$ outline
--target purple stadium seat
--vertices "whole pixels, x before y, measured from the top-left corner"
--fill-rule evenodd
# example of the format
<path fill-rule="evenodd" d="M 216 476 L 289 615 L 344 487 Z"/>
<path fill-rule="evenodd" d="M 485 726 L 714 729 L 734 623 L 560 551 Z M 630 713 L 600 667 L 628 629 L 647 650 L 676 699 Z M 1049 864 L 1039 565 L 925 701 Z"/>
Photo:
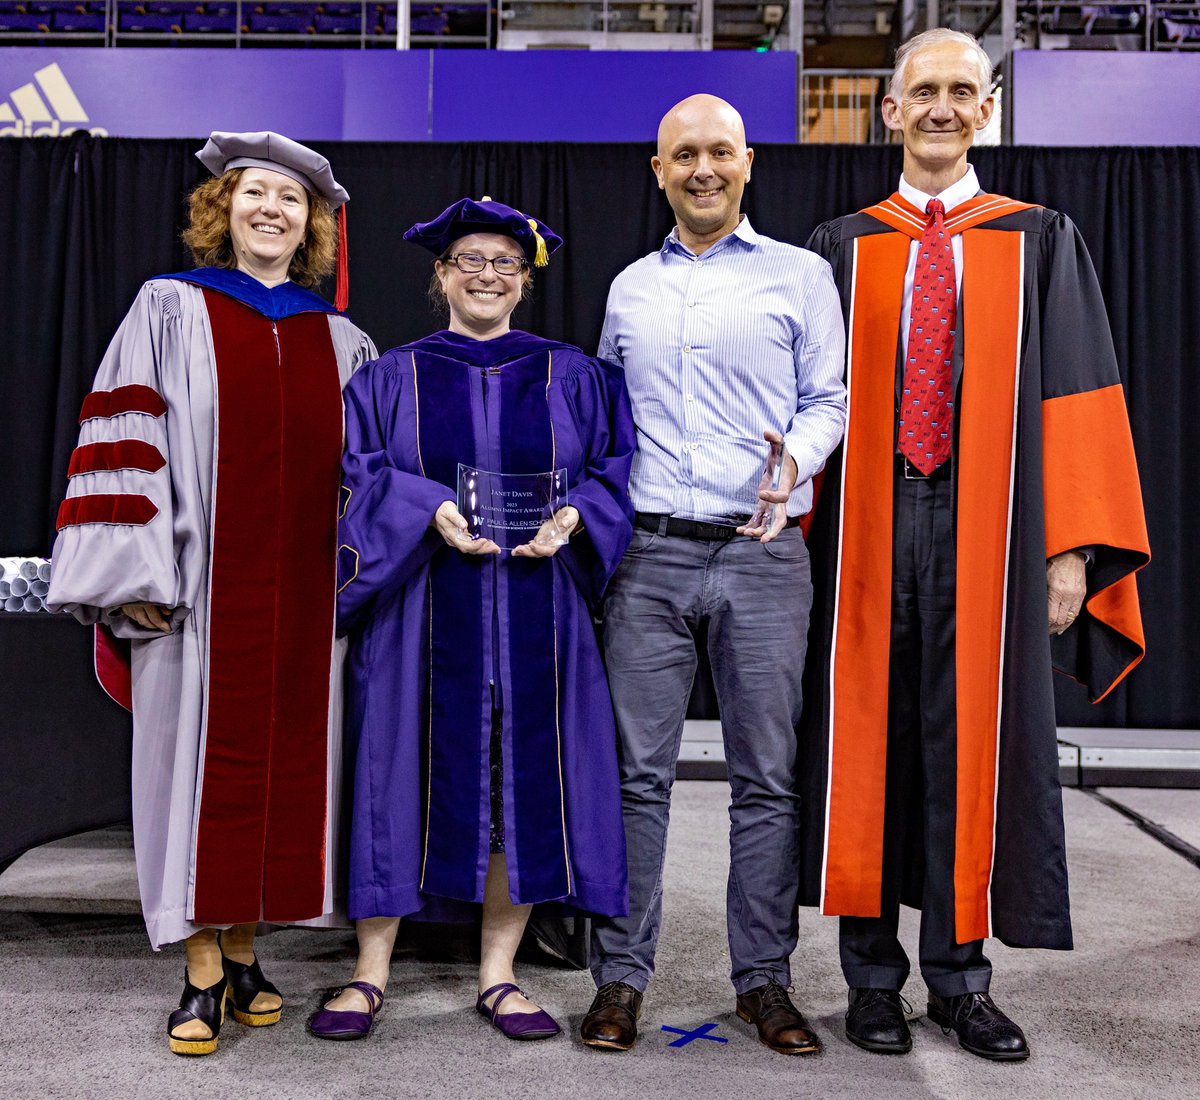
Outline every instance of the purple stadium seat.
<path fill-rule="evenodd" d="M 311 17 L 306 15 L 263 13 L 251 13 L 247 18 L 247 29 L 254 34 L 304 34 L 312 32 Z"/>
<path fill-rule="evenodd" d="M 412 14 L 410 25 L 410 33 L 416 35 L 437 35 L 446 33 L 448 29 L 448 20 L 446 15 L 437 10 L 421 12 L 414 8 Z M 391 13 L 392 20 L 390 33 L 395 33 L 396 19 L 396 13 Z"/>
<path fill-rule="evenodd" d="M 183 29 L 185 33 L 208 34 L 235 34 L 237 29 L 236 15 L 234 11 L 226 12 L 209 12 L 199 13 L 193 12 L 183 16 Z"/>
<path fill-rule="evenodd" d="M 169 14 L 141 14 L 134 12 L 120 12 L 118 19 L 118 32 L 123 33 L 154 33 L 158 34 L 173 33 L 178 34 L 182 32 L 181 16 Z"/>
<path fill-rule="evenodd" d="M 317 34 L 359 34 L 362 29 L 362 19 L 360 13 L 348 14 L 331 14 L 318 12 L 314 17 L 314 28 Z"/>
<path fill-rule="evenodd" d="M 0 12 L 0 32 L 49 33 L 49 17 L 42 15 L 10 11 Z"/>
<path fill-rule="evenodd" d="M 397 32 L 397 16 L 396 12 L 393 8 L 392 10 L 386 10 L 383 14 L 383 33 L 387 35 L 395 35 Z"/>
<path fill-rule="evenodd" d="M 318 11 L 326 15 L 361 15 L 361 5 L 357 3 L 323 3 L 318 7 Z M 368 10 L 368 23 L 372 22 L 371 17 L 374 13 L 373 7 Z"/>
<path fill-rule="evenodd" d="M 71 12 L 56 12 L 53 16 L 51 27 L 55 32 L 74 33 L 103 33 L 105 29 L 105 18 L 104 14 Z"/>
<path fill-rule="evenodd" d="M 122 30 L 125 19 L 129 17 L 171 16 L 177 24 L 185 12 L 198 10 L 199 3 L 195 0 L 189 3 L 181 1 L 153 3 L 146 0 L 118 0 L 116 7 L 118 25 Z"/>

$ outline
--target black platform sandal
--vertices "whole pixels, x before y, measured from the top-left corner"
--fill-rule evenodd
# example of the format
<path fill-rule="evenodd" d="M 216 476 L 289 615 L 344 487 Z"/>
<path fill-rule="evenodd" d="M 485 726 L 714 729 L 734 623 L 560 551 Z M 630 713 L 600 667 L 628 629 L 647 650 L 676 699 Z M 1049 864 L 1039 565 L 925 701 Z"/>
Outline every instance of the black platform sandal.
<path fill-rule="evenodd" d="M 241 1024 L 253 1027 L 269 1026 L 278 1022 L 282 1014 L 282 1004 L 278 1008 L 262 1012 L 251 1011 L 250 1007 L 259 994 L 266 993 L 282 997 L 277 988 L 263 975 L 257 958 L 250 964 L 243 964 L 229 958 L 222 953 L 222 964 L 228 984 L 227 998 L 233 1003 L 233 1016 Z"/>
<path fill-rule="evenodd" d="M 185 984 L 179 1007 L 172 1012 L 168 1021 L 168 1038 L 170 1050 L 175 1054 L 194 1056 L 212 1054 L 217 1048 L 219 1034 L 224 1016 L 224 1005 L 229 986 L 228 980 L 225 976 L 209 988 L 201 989 L 191 984 L 185 968 Z M 194 1020 L 207 1025 L 211 1033 L 209 1037 L 200 1039 L 188 1039 L 178 1038 L 173 1035 L 174 1029 Z"/>

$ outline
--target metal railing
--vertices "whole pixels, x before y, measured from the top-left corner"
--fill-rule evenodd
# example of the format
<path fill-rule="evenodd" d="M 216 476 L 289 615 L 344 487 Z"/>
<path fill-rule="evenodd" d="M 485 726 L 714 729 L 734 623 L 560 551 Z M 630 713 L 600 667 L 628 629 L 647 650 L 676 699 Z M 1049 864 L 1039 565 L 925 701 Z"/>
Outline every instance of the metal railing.
<path fill-rule="evenodd" d="M 1066 2 L 1062 0 L 1024 0 L 1018 7 L 1019 26 L 1028 44 L 1037 48 L 1080 48 L 1149 50 L 1153 48 L 1152 28 L 1156 21 L 1155 12 L 1156 4 L 1148 0 L 1117 4 L 1082 3 L 1077 0 Z"/>
<path fill-rule="evenodd" d="M 1154 17 L 1152 27 L 1151 48 L 1157 50 L 1200 50 L 1200 3 L 1194 1 L 1186 3 L 1154 3 Z"/>
<path fill-rule="evenodd" d="M 713 0 L 674 0 L 646 3 L 639 0 L 601 0 L 567 3 L 560 0 L 499 0 L 498 49 L 557 48 L 562 49 L 707 50 L 712 48 Z"/>
<path fill-rule="evenodd" d="M 786 3 L 749 5 L 715 0 L 447 0 L 443 3 L 413 0 L 203 0 L 172 6 L 179 12 L 176 24 L 155 29 L 155 0 L 0 0 L 0 43 L 134 46 L 147 44 L 369 48 L 458 47 L 486 48 L 571 47 L 594 49 L 711 49 L 717 37 L 720 45 L 762 49 L 793 48 L 803 43 L 805 28 L 821 29 L 823 15 L 837 14 L 850 0 L 790 0 Z M 1086 3 L 1081 0 L 899 0 L 876 32 L 895 43 L 928 26 L 945 25 L 991 39 L 997 57 L 1020 47 L 1089 49 L 1200 50 L 1200 0 L 1131 0 L 1125 3 Z M 298 19 L 291 27 L 270 25 L 270 10 L 283 7 L 299 16 L 311 11 L 312 19 Z M 727 27 L 746 28 L 729 37 Z"/>
<path fill-rule="evenodd" d="M 888 144 L 895 140 L 894 134 L 883 124 L 879 107 L 891 73 L 890 69 L 878 69 L 854 71 L 839 69 L 805 69 L 800 79 L 798 142 L 806 143 Z"/>

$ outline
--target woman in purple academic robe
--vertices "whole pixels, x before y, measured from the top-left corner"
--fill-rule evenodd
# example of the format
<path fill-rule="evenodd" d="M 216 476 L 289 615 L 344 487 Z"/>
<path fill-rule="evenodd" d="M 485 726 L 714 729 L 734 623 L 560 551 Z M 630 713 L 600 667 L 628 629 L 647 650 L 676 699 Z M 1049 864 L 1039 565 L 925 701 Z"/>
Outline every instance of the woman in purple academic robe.
<path fill-rule="evenodd" d="M 400 918 L 455 919 L 483 907 L 478 1011 L 510 1039 L 538 1039 L 558 1034 L 559 1025 L 516 986 L 512 961 L 533 904 L 553 901 L 576 913 L 623 914 L 628 904 L 614 719 L 591 614 L 631 537 L 632 509 L 626 493 L 635 435 L 620 369 L 566 345 L 510 329 L 510 315 L 529 287 L 531 263 L 539 267 L 562 241 L 542 223 L 487 198 L 458 201 L 432 222 L 415 226 L 404 235 L 437 255 L 431 292 L 449 307 L 449 329 L 391 351 L 365 367 L 346 390 L 347 429 L 339 555 L 339 628 L 350 635 L 347 693 L 347 751 L 353 754 L 353 799 L 348 907 L 357 924 L 360 957 L 351 982 L 310 1019 L 310 1030 L 321 1038 L 352 1039 L 367 1035 L 382 1001 Z M 477 533 L 455 504 L 460 466 L 512 475 L 565 470 L 568 501 L 520 541 Z"/>

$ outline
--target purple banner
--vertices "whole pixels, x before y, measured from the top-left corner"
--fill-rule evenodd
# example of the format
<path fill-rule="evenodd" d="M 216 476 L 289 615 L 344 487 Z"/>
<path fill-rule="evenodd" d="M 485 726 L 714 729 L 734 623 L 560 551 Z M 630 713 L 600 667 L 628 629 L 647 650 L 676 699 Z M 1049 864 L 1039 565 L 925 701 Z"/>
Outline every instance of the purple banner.
<path fill-rule="evenodd" d="M 127 137 L 203 137 L 213 130 L 277 130 L 299 140 L 458 141 L 653 141 L 661 113 L 688 94 L 706 90 L 730 100 L 743 113 L 751 142 L 794 142 L 796 118 L 795 54 L 711 53 L 427 51 L 39 48 L 0 49 L 0 136 L 58 136 L 76 129 Z"/>
<path fill-rule="evenodd" d="M 240 131 L 273 129 L 300 140 L 428 140 L 428 60 L 424 54 L 397 56 L 356 51 L 192 49 L 17 48 L 0 50 L 0 136 L 52 136 L 76 127 L 119 137 L 203 137 L 214 129 Z"/>
<path fill-rule="evenodd" d="M 691 94 L 704 91 L 727 99 L 742 113 L 750 143 L 788 143 L 796 141 L 796 58 L 794 53 L 715 52 L 557 51 L 439 51 L 434 58 L 432 88 L 434 140 L 654 142 L 660 118 L 672 105 Z"/>
<path fill-rule="evenodd" d="M 1013 96 L 1004 109 L 1013 111 L 1013 144 L 1057 146 L 1200 145 L 1200 55 L 1168 52 L 1054 51 L 1023 50 L 1014 53 Z"/>

